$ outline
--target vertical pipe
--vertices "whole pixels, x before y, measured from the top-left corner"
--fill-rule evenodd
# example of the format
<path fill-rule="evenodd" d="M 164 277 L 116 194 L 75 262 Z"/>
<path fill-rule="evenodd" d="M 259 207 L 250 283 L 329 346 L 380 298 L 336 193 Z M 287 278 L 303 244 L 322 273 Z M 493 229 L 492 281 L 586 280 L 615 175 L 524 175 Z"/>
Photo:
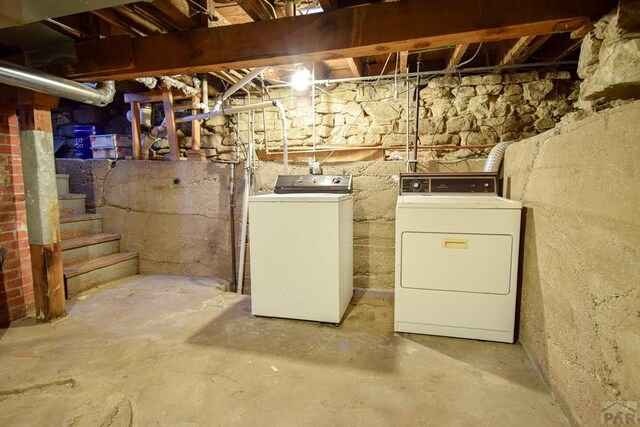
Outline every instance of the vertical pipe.
<path fill-rule="evenodd" d="M 413 158 L 412 171 L 415 172 L 417 171 L 418 154 L 418 142 L 419 124 L 420 86 L 420 75 L 418 75 L 416 84 L 415 93 L 415 133 L 414 137 Z"/>
<path fill-rule="evenodd" d="M 202 100 L 203 106 L 202 110 L 204 114 L 205 113 L 209 112 L 208 95 L 208 85 L 207 74 L 202 74 L 201 77 L 202 84 L 201 88 L 202 94 Z"/>
<path fill-rule="evenodd" d="M 410 153 L 410 98 L 411 100 L 410 93 L 410 80 L 407 74 L 406 81 L 406 145 L 405 154 L 406 172 L 410 172 L 410 161 L 409 157 Z"/>
<path fill-rule="evenodd" d="M 140 160 L 141 156 L 140 123 L 140 104 L 137 102 L 130 102 L 131 114 L 131 120 L 133 157 L 134 160 Z"/>
<path fill-rule="evenodd" d="M 237 269 L 236 254 L 236 243 L 235 220 L 235 163 L 229 163 L 229 204 L 230 226 L 231 253 L 232 267 L 232 281 L 231 286 L 234 291 L 237 289 L 237 283 L 236 273 Z"/>
<path fill-rule="evenodd" d="M 315 98 L 315 84 L 312 82 L 315 82 L 315 61 L 312 66 L 312 76 L 311 81 L 312 93 L 311 97 L 312 111 L 312 133 L 313 155 L 313 160 L 316 161 L 315 151 L 316 151 L 316 121 Z"/>

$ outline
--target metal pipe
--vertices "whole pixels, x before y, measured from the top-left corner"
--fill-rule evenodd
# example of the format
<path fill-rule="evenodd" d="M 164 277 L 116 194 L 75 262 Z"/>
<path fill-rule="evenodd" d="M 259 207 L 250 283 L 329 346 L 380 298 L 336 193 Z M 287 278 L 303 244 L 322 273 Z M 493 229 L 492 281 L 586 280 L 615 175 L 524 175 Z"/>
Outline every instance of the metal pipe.
<path fill-rule="evenodd" d="M 252 170 L 251 166 L 252 160 L 252 154 L 253 148 L 251 143 L 249 143 L 245 163 L 245 171 L 243 199 L 241 231 L 240 249 L 238 273 L 238 277 L 236 291 L 239 295 L 243 293 L 245 263 L 246 247 L 247 234 L 248 216 L 248 210 L 249 196 L 251 184 Z"/>
<path fill-rule="evenodd" d="M 419 123 L 419 117 L 420 95 L 420 75 L 418 75 L 417 78 L 415 90 L 415 132 L 414 139 L 413 156 L 412 171 L 417 172 L 418 155 Z"/>
<path fill-rule="evenodd" d="M 409 149 L 410 151 L 410 98 L 411 100 L 410 91 L 410 80 L 408 76 L 406 78 L 407 89 L 406 94 L 406 145 L 405 152 L 406 172 L 410 172 Z"/>
<path fill-rule="evenodd" d="M 230 161 L 229 166 L 229 204 L 230 226 L 231 251 L 232 267 L 232 289 L 236 290 L 237 283 L 236 273 L 237 269 L 236 256 L 236 243 L 235 220 L 235 163 Z"/>
<path fill-rule="evenodd" d="M 492 148 L 488 156 L 483 168 L 483 172 L 497 172 L 499 168 L 507 148 L 511 144 L 518 141 L 505 141 L 500 143 L 499 143 Z"/>
<path fill-rule="evenodd" d="M 219 115 L 228 115 L 272 107 L 278 108 L 281 117 L 283 136 L 283 149 L 284 175 L 288 174 L 288 144 L 287 131 L 286 112 L 282 103 L 277 100 L 273 100 L 260 103 L 251 104 L 227 109 L 215 110 L 205 113 L 185 116 L 174 120 L 178 123 L 202 119 Z"/>
<path fill-rule="evenodd" d="M 576 65 L 578 61 L 561 61 L 557 62 L 549 62 L 518 64 L 510 64 L 500 67 L 501 70 L 528 68 L 534 68 L 555 67 L 565 65 Z M 323 84 L 328 85 L 334 83 L 340 83 L 375 80 L 389 78 L 389 79 L 394 76 L 375 76 L 357 77 L 334 79 L 314 80 L 309 83 L 319 85 Z M 415 77 L 419 75 L 423 77 L 427 76 L 442 75 L 452 72 L 449 70 L 445 70 L 428 71 L 399 74 L 401 76 Z M 485 66 L 481 67 L 466 68 L 458 70 L 461 73 L 465 73 L 469 74 L 474 73 L 491 72 L 496 70 L 497 66 Z M 291 87 L 291 83 L 270 85 L 269 88 L 273 89 L 285 87 Z"/>
<path fill-rule="evenodd" d="M 209 108 L 208 99 L 209 96 L 208 91 L 208 83 L 207 76 L 208 75 L 204 74 L 201 76 L 202 86 L 201 88 L 202 92 L 202 104 L 203 104 L 202 108 L 205 113 L 210 112 Z"/>
<path fill-rule="evenodd" d="M 99 83 L 100 88 L 93 88 L 87 85 L 32 69 L 4 60 L 0 60 L 0 83 L 23 88 L 97 106 L 105 106 L 111 103 L 115 94 L 115 85 L 113 81 Z"/>
<path fill-rule="evenodd" d="M 242 78 L 229 88 L 219 97 L 214 106 L 213 109 L 215 111 L 221 108 L 223 102 L 228 98 L 239 90 L 247 84 L 254 78 L 269 67 L 259 67 L 253 69 Z"/>

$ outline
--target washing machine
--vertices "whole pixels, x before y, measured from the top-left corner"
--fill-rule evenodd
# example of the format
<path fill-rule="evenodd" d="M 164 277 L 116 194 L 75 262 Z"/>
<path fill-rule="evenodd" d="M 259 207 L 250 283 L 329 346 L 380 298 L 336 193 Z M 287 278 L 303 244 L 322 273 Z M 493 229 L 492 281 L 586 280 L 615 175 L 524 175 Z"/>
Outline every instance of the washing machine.
<path fill-rule="evenodd" d="M 398 332 L 438 335 L 512 343 L 514 338 L 521 211 L 521 203 L 497 196 L 497 178 L 495 174 L 477 173 L 455 174 L 401 174 L 396 213 L 395 296 L 394 329 Z"/>
<path fill-rule="evenodd" d="M 254 196 L 249 198 L 250 262 L 252 310 L 252 315 L 336 323 L 340 322 L 353 295 L 353 219 L 352 176 L 304 175 L 286 175 L 278 177 L 272 194 Z"/>

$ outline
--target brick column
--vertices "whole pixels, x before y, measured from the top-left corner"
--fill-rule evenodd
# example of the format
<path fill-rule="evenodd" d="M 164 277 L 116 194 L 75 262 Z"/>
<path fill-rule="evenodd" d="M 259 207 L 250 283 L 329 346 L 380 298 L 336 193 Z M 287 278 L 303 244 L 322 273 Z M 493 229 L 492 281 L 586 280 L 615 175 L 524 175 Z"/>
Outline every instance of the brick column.
<path fill-rule="evenodd" d="M 27 228 L 27 223 L 20 142 L 19 136 L 18 121 L 15 108 L 0 105 L 0 250 L 4 251 L 3 262 L 0 268 L 0 325 L 5 326 L 11 321 L 27 316 L 33 316 L 35 311 L 31 264 Z"/>

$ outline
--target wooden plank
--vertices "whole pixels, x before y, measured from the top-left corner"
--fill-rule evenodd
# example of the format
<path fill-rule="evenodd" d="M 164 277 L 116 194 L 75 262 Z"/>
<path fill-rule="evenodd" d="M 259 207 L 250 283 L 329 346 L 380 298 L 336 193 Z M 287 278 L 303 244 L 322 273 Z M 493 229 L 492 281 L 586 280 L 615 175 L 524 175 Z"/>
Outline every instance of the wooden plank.
<path fill-rule="evenodd" d="M 461 44 L 457 45 L 453 52 L 448 61 L 447 68 L 452 69 L 456 67 L 461 61 L 469 46 L 469 44 Z"/>
<path fill-rule="evenodd" d="M 337 0 L 319 0 L 319 2 L 324 12 L 327 12 L 332 10 L 337 9 L 338 5 L 337 4 Z"/>
<path fill-rule="evenodd" d="M 308 162 L 309 155 L 315 155 L 316 160 L 329 163 L 363 161 L 375 161 L 384 159 L 384 147 L 339 147 L 317 150 L 315 152 L 311 150 L 293 151 L 288 151 L 288 158 L 290 162 Z M 256 150 L 257 155 L 259 160 L 266 161 L 283 161 L 283 153 L 263 150 Z"/>
<path fill-rule="evenodd" d="M 194 120 L 190 123 L 192 123 L 192 150 L 200 150 L 201 144 L 201 124 L 199 120 Z M 192 104 L 199 104 L 201 100 L 201 96 L 193 96 L 192 99 Z M 194 109 L 190 112 L 194 115 L 199 113 L 200 110 Z"/>
<path fill-rule="evenodd" d="M 537 36 L 526 36 L 518 39 L 496 62 L 498 70 L 502 67 L 511 63 L 515 63 L 518 59 L 527 49 L 536 37 Z"/>
<path fill-rule="evenodd" d="M 167 18 L 173 25 L 180 29 L 188 29 L 197 27 L 197 20 L 191 17 L 190 16 L 190 12 L 189 5 L 187 0 L 154 0 L 152 4 L 155 8 L 161 12 L 163 16 Z"/>
<path fill-rule="evenodd" d="M 30 245 L 34 293 L 37 320 L 49 322 L 60 318 L 66 316 L 65 287 L 63 273 L 61 242 L 42 245 Z"/>
<path fill-rule="evenodd" d="M 20 131 L 26 131 L 33 130 L 53 133 L 53 131 L 50 108 L 45 106 L 29 105 L 20 106 Z"/>
<path fill-rule="evenodd" d="M 399 60 L 399 69 L 395 72 L 403 73 L 407 72 L 408 60 L 408 56 L 409 52 L 407 51 L 403 51 L 399 52 L 400 57 Z"/>
<path fill-rule="evenodd" d="M 100 67 L 105 67 L 102 72 L 107 74 L 127 72 L 135 69 L 131 39 L 129 36 L 121 35 L 103 39 L 99 39 L 82 42 L 82 48 L 76 50 L 77 62 L 73 64 L 54 66 L 47 69 L 56 75 L 67 74 L 72 70 L 76 74 L 81 75 L 90 74 Z M 104 61 L 107 56 L 111 59 Z"/>
<path fill-rule="evenodd" d="M 542 35 L 537 37 L 534 42 L 531 43 L 526 51 L 523 52 L 519 57 L 514 60 L 514 63 L 524 63 L 552 37 L 552 33 L 547 35 Z"/>
<path fill-rule="evenodd" d="M 353 77 L 362 77 L 363 75 L 363 65 L 362 61 L 358 58 L 347 58 L 346 61 L 348 66 L 352 73 Z"/>
<path fill-rule="evenodd" d="M 351 57 L 361 57 L 404 50 L 418 50 L 443 46 L 502 40 L 558 32 L 570 32 L 582 26 L 590 16 L 599 16 L 608 11 L 616 2 L 607 0 L 544 0 L 522 3 L 517 7 L 507 8 L 502 0 L 462 0 L 455 2 L 444 0 L 432 0 L 427 8 L 422 0 L 405 0 L 400 2 L 383 3 L 285 19 L 261 21 L 249 24 L 197 29 L 181 32 L 122 40 L 107 49 L 100 49 L 98 59 L 91 64 L 91 70 L 83 64 L 77 64 L 69 68 L 65 74 L 76 79 L 93 80 L 113 78 L 124 79 L 152 75 L 187 74 L 219 70 L 225 68 L 234 69 Z M 113 62 L 122 62 L 121 51 L 134 51 L 135 65 L 132 70 L 114 71 Z M 87 42 L 76 43 L 77 51 L 82 52 Z M 198 47 L 189 50 L 186 46 Z"/>
<path fill-rule="evenodd" d="M 162 91 L 163 99 L 163 105 L 165 116 L 165 125 L 169 142 L 170 154 L 171 160 L 175 161 L 179 160 L 179 150 L 176 129 L 175 117 L 173 109 L 173 98 L 172 91 L 167 87 L 163 85 Z"/>
<path fill-rule="evenodd" d="M 129 103 L 134 102 L 144 103 L 159 102 L 163 101 L 163 96 L 162 92 L 150 91 L 151 92 L 132 93 L 128 93 L 124 94 L 124 101 Z M 174 100 L 181 100 L 190 98 L 190 96 L 186 95 L 180 91 L 174 88 L 173 87 L 171 91 Z"/>
<path fill-rule="evenodd" d="M 99 10 L 95 10 L 90 12 L 92 14 L 129 35 L 136 36 L 140 35 L 140 32 L 135 31 L 126 24 L 113 10 L 109 9 L 103 9 Z"/>
<path fill-rule="evenodd" d="M 132 142 L 132 151 L 134 160 L 141 160 L 141 145 L 140 134 L 141 130 L 140 125 L 140 106 L 138 102 L 130 102 L 131 112 L 131 120 Z"/>
<path fill-rule="evenodd" d="M 263 0 L 237 0 L 236 3 L 255 21 L 257 21 L 273 19 L 272 13 L 268 7 L 263 2 Z"/>

